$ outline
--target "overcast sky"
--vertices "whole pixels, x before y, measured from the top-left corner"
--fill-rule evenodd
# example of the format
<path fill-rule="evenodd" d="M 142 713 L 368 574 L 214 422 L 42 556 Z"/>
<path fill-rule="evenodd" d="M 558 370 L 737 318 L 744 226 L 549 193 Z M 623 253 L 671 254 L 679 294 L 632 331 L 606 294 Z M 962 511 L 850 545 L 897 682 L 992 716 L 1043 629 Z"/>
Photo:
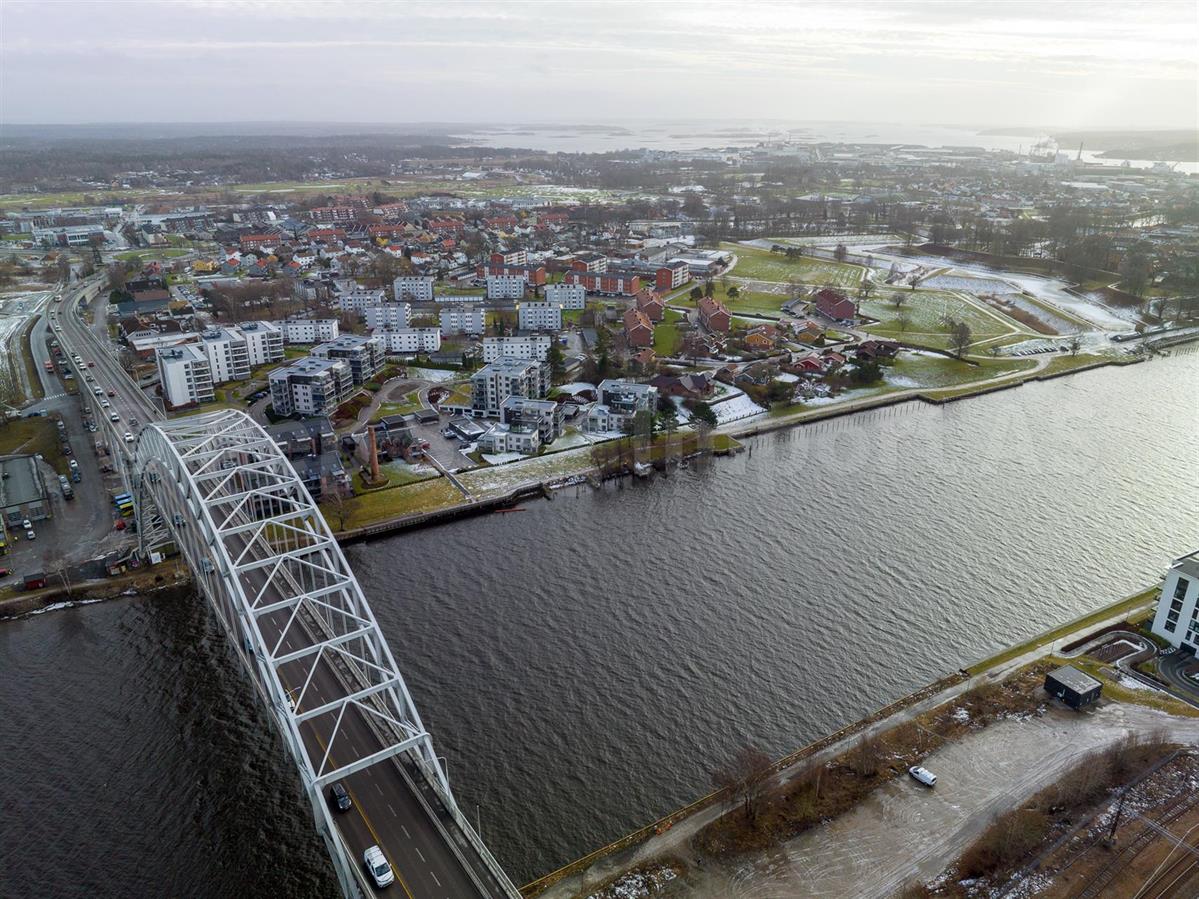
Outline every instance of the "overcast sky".
<path fill-rule="evenodd" d="M 1199 2 L 848 2 L 812 3 L 570 2 L 303 2 L 27 2 L 0 0 L 0 122 L 62 123 L 135 121 L 608 122 L 630 119 L 711 119 L 842 120 L 1032 126 L 1195 127 L 1199 108 Z"/>

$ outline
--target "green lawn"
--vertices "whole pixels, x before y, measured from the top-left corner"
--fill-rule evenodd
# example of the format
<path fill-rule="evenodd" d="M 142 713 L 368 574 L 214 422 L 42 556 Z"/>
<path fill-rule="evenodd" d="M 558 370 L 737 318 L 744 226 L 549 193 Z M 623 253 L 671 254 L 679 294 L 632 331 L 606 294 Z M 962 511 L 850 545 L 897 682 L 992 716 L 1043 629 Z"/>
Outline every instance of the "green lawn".
<path fill-rule="evenodd" d="M 979 360 L 977 365 L 951 358 L 903 354 L 886 368 L 888 382 L 903 389 L 915 387 L 942 388 L 956 387 L 1006 374 L 1033 369 L 1037 363 L 1033 360 L 1024 358 L 1014 359 Z"/>
<path fill-rule="evenodd" d="M 347 528 L 360 527 L 390 518 L 405 515 L 426 512 L 450 506 L 465 501 L 462 493 L 443 476 L 401 486 L 394 486 L 373 491 L 348 499 L 346 503 L 350 510 L 346 523 Z M 322 504 L 322 511 L 333 528 L 338 524 L 338 518 L 326 504 Z"/>
<path fill-rule="evenodd" d="M 682 335 L 676 324 L 684 319 L 683 313 L 668 309 L 662 321 L 655 327 L 653 350 L 660 357 L 673 356 L 682 342 Z"/>
<path fill-rule="evenodd" d="M 902 307 L 897 308 L 891 298 L 897 291 L 877 290 L 867 299 L 858 301 L 860 314 L 879 320 L 877 324 L 868 325 L 866 329 L 879 336 L 919 345 L 947 349 L 949 329 L 943 321 L 946 317 L 965 322 L 970 328 L 974 341 L 993 339 L 1023 332 L 1021 325 L 998 314 L 992 315 L 977 304 L 957 294 L 945 291 L 899 291 L 905 297 Z M 899 320 L 905 314 L 908 320 L 906 328 L 901 327 Z"/>
<path fill-rule="evenodd" d="M 781 306 L 790 298 L 785 292 L 780 294 L 748 290 L 730 282 L 726 288 L 718 279 L 714 284 L 714 297 L 725 305 L 733 313 L 771 316 L 775 318 L 781 317 Z M 679 305 L 684 305 L 695 308 L 697 301 L 690 298 L 688 293 L 673 301 Z M 737 295 L 734 299 L 728 296 L 728 288 L 737 288 Z"/>
<path fill-rule="evenodd" d="M 0 422 L 0 454 L 40 454 L 61 474 L 67 474 L 67 462 L 60 449 L 61 445 L 54 420 L 48 416 L 47 417 L 21 418 Z M 82 447 L 75 446 L 74 450 L 79 451 Z"/>
<path fill-rule="evenodd" d="M 419 399 L 419 391 L 414 390 L 405 395 L 401 401 L 382 403 L 375 414 L 375 418 L 380 418 L 385 416 L 406 414 L 417 411 L 423 407 Z"/>
<path fill-rule="evenodd" d="M 808 257 L 789 259 L 780 254 L 734 243 L 722 243 L 720 249 L 735 253 L 738 257 L 738 263 L 729 275 L 733 276 L 768 281 L 786 282 L 789 278 L 797 277 L 806 283 L 846 288 L 857 287 L 861 282 L 864 269 L 859 266 Z"/>

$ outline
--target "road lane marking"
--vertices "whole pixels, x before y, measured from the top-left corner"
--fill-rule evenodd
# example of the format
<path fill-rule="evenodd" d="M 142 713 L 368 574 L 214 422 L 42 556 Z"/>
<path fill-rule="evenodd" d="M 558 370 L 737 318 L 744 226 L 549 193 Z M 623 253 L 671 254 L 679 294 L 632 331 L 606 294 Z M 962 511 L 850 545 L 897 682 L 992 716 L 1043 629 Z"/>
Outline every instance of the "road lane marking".
<path fill-rule="evenodd" d="M 401 828 L 406 838 L 411 839 L 411 837 L 408 831 L 407 830 L 406 826 L 402 825 L 401 824 Z"/>
<path fill-rule="evenodd" d="M 383 791 L 378 783 L 375 783 L 376 788 L 381 796 L 384 795 Z"/>
<path fill-rule="evenodd" d="M 439 880 L 436 876 L 434 872 L 430 869 L 430 874 L 439 888 L 442 886 Z"/>
<path fill-rule="evenodd" d="M 388 808 L 391 813 L 394 817 L 398 817 L 397 813 L 396 812 L 390 803 L 387 803 Z"/>
<path fill-rule="evenodd" d="M 414 847 L 415 850 L 422 863 L 427 863 L 427 862 L 420 850 L 419 847 Z"/>

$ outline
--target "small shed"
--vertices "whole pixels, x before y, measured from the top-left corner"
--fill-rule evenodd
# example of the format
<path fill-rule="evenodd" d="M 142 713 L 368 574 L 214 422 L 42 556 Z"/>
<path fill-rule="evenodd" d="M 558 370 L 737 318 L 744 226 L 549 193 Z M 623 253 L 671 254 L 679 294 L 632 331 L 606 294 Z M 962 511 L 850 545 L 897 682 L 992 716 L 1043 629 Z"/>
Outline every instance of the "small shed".
<path fill-rule="evenodd" d="M 24 589 L 31 590 L 45 588 L 47 585 L 46 573 L 40 571 L 27 574 L 23 577 Z"/>
<path fill-rule="evenodd" d="M 1100 697 L 1102 688 L 1101 682 L 1072 666 L 1064 666 L 1046 674 L 1045 691 L 1075 709 L 1080 709 L 1095 702 Z"/>

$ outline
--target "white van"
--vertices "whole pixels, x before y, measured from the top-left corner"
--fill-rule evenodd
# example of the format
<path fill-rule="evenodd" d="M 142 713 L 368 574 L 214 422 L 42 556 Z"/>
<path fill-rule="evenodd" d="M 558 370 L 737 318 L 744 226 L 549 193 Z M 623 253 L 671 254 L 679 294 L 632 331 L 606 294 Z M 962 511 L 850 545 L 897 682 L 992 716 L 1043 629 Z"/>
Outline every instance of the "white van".
<path fill-rule="evenodd" d="M 921 766 L 913 766 L 908 769 L 911 776 L 919 782 L 929 787 L 935 787 L 937 780 L 936 775 Z"/>

